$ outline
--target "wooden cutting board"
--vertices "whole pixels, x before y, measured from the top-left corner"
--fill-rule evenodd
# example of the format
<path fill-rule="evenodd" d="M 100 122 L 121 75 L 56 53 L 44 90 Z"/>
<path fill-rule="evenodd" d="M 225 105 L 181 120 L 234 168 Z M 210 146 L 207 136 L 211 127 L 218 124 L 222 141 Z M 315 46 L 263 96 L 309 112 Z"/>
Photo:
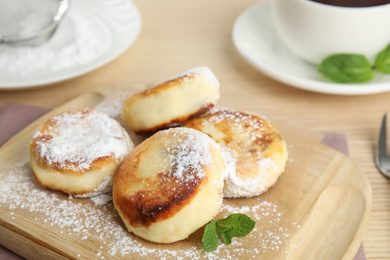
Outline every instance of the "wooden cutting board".
<path fill-rule="evenodd" d="M 125 231 L 124 226 L 111 203 L 99 205 L 88 199 L 76 199 L 58 192 L 50 191 L 40 188 L 32 178 L 28 163 L 27 146 L 37 126 L 56 113 L 67 109 L 85 107 L 94 108 L 107 100 L 110 90 L 88 93 L 51 112 L 27 127 L 0 149 L 0 187 L 2 188 L 0 198 L 0 243 L 28 259 L 156 259 L 181 257 L 190 259 L 237 259 L 257 258 L 292 259 L 353 259 L 360 245 L 371 209 L 371 189 L 367 177 L 351 160 L 342 154 L 324 145 L 315 145 L 312 151 L 305 151 L 298 145 L 289 148 L 291 157 L 286 171 L 273 189 L 264 195 L 252 199 L 238 200 L 224 200 L 223 214 L 241 212 L 249 215 L 257 220 L 256 228 L 248 237 L 235 240 L 232 245 L 221 245 L 217 252 L 203 253 L 200 245 L 202 230 L 197 231 L 186 240 L 170 245 L 155 244 L 139 239 Z M 296 166 L 300 153 L 312 156 L 306 174 L 300 174 Z M 131 135 L 135 143 L 142 141 L 139 136 Z M 290 142 L 296 140 L 295 136 Z"/>

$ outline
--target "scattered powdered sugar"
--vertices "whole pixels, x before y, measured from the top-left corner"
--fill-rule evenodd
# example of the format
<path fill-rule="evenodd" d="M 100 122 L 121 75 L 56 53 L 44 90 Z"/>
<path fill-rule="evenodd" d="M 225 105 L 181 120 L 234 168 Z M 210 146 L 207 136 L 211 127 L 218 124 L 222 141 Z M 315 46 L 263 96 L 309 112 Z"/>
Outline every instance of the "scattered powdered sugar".
<path fill-rule="evenodd" d="M 173 128 L 173 129 L 164 130 L 167 135 L 174 133 L 174 136 L 179 139 L 175 142 L 175 146 L 167 147 L 166 158 L 164 163 L 170 163 L 170 168 L 174 168 L 173 176 L 178 179 L 184 181 L 192 181 L 195 177 L 202 179 L 206 175 L 205 170 L 213 163 L 210 147 L 214 142 L 208 136 L 193 129 L 187 128 Z M 197 176 L 188 173 L 188 172 L 193 173 Z"/>
<path fill-rule="evenodd" d="M 236 213 L 240 213 L 245 214 L 251 217 L 256 221 L 256 225 L 254 231 L 248 235 L 251 237 L 254 233 L 258 233 L 258 250 L 263 252 L 270 251 L 278 251 L 283 253 L 287 253 L 288 247 L 288 242 L 292 231 L 285 227 L 284 222 L 289 220 L 284 216 L 283 212 L 278 205 L 265 201 L 264 201 L 259 204 L 251 207 L 246 206 L 236 207 L 224 204 L 221 210 L 230 214 Z M 258 229 L 262 228 L 263 232 L 257 232 L 260 230 Z M 296 223 L 292 223 L 293 227 Z"/>
<path fill-rule="evenodd" d="M 73 257 L 83 259 L 108 259 L 125 257 L 133 259 L 145 258 L 150 259 L 242 259 L 249 255 L 253 259 L 260 259 L 265 252 L 278 252 L 285 255 L 288 240 L 291 232 L 283 227 L 283 223 L 287 221 L 282 210 L 277 205 L 264 201 L 251 206 L 232 206 L 230 201 L 224 201 L 220 215 L 225 217 L 233 213 L 241 213 L 246 214 L 256 221 L 255 229 L 246 237 L 233 239 L 232 244 L 226 245 L 220 240 L 218 250 L 211 252 L 203 252 L 201 241 L 187 244 L 179 249 L 173 248 L 169 245 L 161 245 L 147 242 L 128 232 L 124 226 L 111 202 L 103 205 L 99 203 L 102 197 L 97 197 L 95 202 L 66 195 L 62 193 L 48 190 L 41 187 L 35 182 L 28 164 L 20 167 L 7 170 L 3 168 L 0 172 L 0 210 L 2 217 L 18 223 L 26 221 L 33 223 L 32 231 L 38 226 L 46 232 L 47 239 L 64 240 L 72 244 L 72 250 L 67 252 Z M 252 247 L 248 247 L 248 241 L 251 241 Z"/>
<path fill-rule="evenodd" d="M 84 171 L 88 169 L 96 159 L 108 156 L 114 156 L 118 162 L 130 151 L 131 147 L 130 139 L 125 131 L 118 122 L 104 114 L 87 110 L 65 112 L 55 116 L 50 120 L 55 123 L 54 127 L 44 132 L 37 131 L 33 137 L 37 144 L 37 147 L 41 157 L 46 159 L 48 165 L 57 164 L 62 168 L 77 171 Z M 39 140 L 42 136 L 43 141 Z M 53 138 L 47 138 L 48 135 Z"/>

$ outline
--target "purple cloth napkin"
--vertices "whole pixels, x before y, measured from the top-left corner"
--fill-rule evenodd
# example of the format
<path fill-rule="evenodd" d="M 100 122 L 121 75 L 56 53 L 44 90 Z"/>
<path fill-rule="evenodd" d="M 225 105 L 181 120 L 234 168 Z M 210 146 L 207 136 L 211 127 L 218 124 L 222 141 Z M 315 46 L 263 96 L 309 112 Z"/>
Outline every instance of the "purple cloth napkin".
<path fill-rule="evenodd" d="M 26 126 L 41 116 L 49 111 L 49 109 L 31 106 L 12 103 L 8 103 L 3 106 L 0 111 L 0 146 L 1 146 L 12 137 Z M 347 136 L 341 133 L 325 133 L 322 143 L 327 145 L 349 156 Z M 19 260 L 24 259 L 16 254 L 0 245 L 0 260 Z M 366 260 L 363 244 L 360 247 L 354 260 Z"/>
<path fill-rule="evenodd" d="M 7 141 L 12 138 L 12 137 L 26 126 L 34 121 L 41 116 L 49 111 L 49 109 L 44 108 L 18 104 L 12 103 L 7 103 L 1 108 L 0 113 L 0 147 Z"/>

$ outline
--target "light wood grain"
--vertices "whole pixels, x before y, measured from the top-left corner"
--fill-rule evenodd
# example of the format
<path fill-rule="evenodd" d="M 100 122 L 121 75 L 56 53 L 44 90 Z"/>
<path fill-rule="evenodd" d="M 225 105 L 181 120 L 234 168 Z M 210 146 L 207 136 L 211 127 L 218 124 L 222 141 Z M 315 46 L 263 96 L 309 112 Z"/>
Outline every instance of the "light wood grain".
<path fill-rule="evenodd" d="M 306 219 L 297 233 L 293 238 L 290 248 L 289 257 L 292 259 L 341 259 L 344 255 L 354 238 L 355 238 L 356 232 L 359 228 L 364 216 L 366 209 L 364 198 L 359 191 L 341 186 L 324 189 L 318 198 Z M 337 223 L 334 225 L 329 225 L 329 223 Z M 344 257 L 347 259 L 351 257 Z"/>
<path fill-rule="evenodd" d="M 372 211 L 364 237 L 364 246 L 368 259 L 390 259 L 390 180 L 380 174 L 374 163 L 374 154 L 380 121 L 383 113 L 389 110 L 390 93 L 362 96 L 339 96 L 314 93 L 297 89 L 278 82 L 257 71 L 244 61 L 235 50 L 231 40 L 232 25 L 240 13 L 260 1 L 254 0 L 237 1 L 231 0 L 199 1 L 193 2 L 174 0 L 158 1 L 154 0 L 148 1 L 134 0 L 141 13 L 143 25 L 141 34 L 135 44 L 114 61 L 86 75 L 71 80 L 37 88 L 20 91 L 0 91 L 0 106 L 7 102 L 16 102 L 54 108 L 80 95 L 103 85 L 115 84 L 121 82 L 131 87 L 141 84 L 149 85 L 197 65 L 207 65 L 214 71 L 221 83 L 221 104 L 238 109 L 266 115 L 282 121 L 290 121 L 314 131 L 329 131 L 346 133 L 348 137 L 351 158 L 367 176 L 372 186 Z"/>

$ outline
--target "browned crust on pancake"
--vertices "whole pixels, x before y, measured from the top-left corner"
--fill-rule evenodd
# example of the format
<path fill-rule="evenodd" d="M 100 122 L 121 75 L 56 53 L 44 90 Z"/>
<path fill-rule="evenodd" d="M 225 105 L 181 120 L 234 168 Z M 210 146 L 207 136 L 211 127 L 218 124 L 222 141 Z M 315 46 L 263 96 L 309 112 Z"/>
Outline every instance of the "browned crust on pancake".
<path fill-rule="evenodd" d="M 165 91 L 168 89 L 175 87 L 185 78 L 189 79 L 193 79 L 197 76 L 196 72 L 191 74 L 186 74 L 182 76 L 178 76 L 165 81 L 152 86 L 152 87 L 136 94 L 130 97 L 125 100 L 125 104 L 133 102 L 132 100 L 150 96 L 151 95 L 155 95 Z"/>
<path fill-rule="evenodd" d="M 273 153 L 282 153 L 283 147 L 282 142 L 283 138 L 279 131 L 267 120 L 256 115 L 248 113 L 229 110 L 220 110 L 192 119 L 183 124 L 182 126 L 196 129 L 208 135 L 218 143 L 224 147 L 231 148 L 232 150 L 241 151 L 241 155 L 236 162 L 237 166 L 237 174 L 245 178 L 250 177 L 247 168 L 256 163 L 258 159 L 257 154 L 261 153 L 263 158 L 268 158 Z M 259 132 L 261 135 L 256 134 L 254 139 L 249 142 L 237 142 L 235 135 L 236 130 L 235 129 L 237 122 L 236 120 L 240 120 L 239 125 L 245 129 L 249 133 L 254 133 Z M 223 133 L 224 133 L 224 137 L 221 141 L 207 133 L 207 124 L 211 124 L 213 129 L 217 129 Z M 217 122 L 212 122 L 212 117 L 224 117 L 224 119 Z M 272 151 L 267 152 L 268 147 L 272 145 Z M 261 129 L 261 133 L 260 131 L 256 129 Z"/>
<path fill-rule="evenodd" d="M 177 87 L 177 84 L 184 80 L 186 77 L 186 80 L 191 80 L 196 78 L 198 73 L 192 73 L 190 74 L 184 74 L 181 76 L 177 76 L 167 80 L 159 83 L 153 86 L 152 87 L 152 88 L 145 90 L 146 91 L 139 93 L 143 96 L 147 96 L 157 94 L 160 92 L 165 91 L 165 90 L 173 87 Z"/>
<path fill-rule="evenodd" d="M 211 102 L 204 104 L 200 109 L 191 114 L 188 114 L 174 119 L 169 122 L 159 125 L 156 126 L 151 128 L 133 131 L 137 134 L 142 134 L 153 133 L 159 130 L 168 128 L 178 126 L 184 122 L 198 116 L 203 114 L 208 111 L 216 105 L 215 103 Z"/>
<path fill-rule="evenodd" d="M 147 149 L 151 138 L 149 138 L 133 150 L 124 159 L 120 165 L 114 181 L 113 190 L 113 198 L 115 205 L 122 213 L 122 218 L 134 227 L 142 226 L 147 227 L 156 222 L 162 221 L 173 216 L 189 203 L 196 196 L 200 189 L 208 180 L 207 175 L 201 178 L 189 169 L 184 175 L 191 175 L 193 179 L 185 181 L 179 179 L 174 176 L 175 166 L 167 172 L 160 172 L 153 176 L 153 178 L 143 177 L 136 173 L 143 152 Z M 130 187 L 140 187 L 134 194 L 129 194 Z"/>
<path fill-rule="evenodd" d="M 258 148 L 260 148 L 260 151 L 264 151 L 270 144 L 276 141 L 279 141 L 283 139 L 279 131 L 268 121 L 256 115 L 251 114 L 242 112 L 238 112 L 229 110 L 220 110 L 205 115 L 198 118 L 194 118 L 186 122 L 181 126 L 193 128 L 199 130 L 203 132 L 204 128 L 203 124 L 203 120 L 208 120 L 215 116 L 224 116 L 228 115 L 235 119 L 238 119 L 237 114 L 248 117 L 252 124 L 252 125 L 245 121 L 241 126 L 245 128 L 249 131 L 253 131 L 253 124 L 264 130 L 262 130 L 261 139 L 257 135 L 253 142 L 254 146 L 247 152 L 254 153 L 258 152 Z M 228 145 L 230 143 L 235 140 L 234 139 L 233 129 L 234 125 L 229 124 L 231 119 L 226 119 L 216 123 L 214 127 L 220 129 L 226 136 L 223 140 L 224 143 Z"/>
<path fill-rule="evenodd" d="M 198 192 L 200 183 L 203 181 L 198 178 L 194 179 L 185 183 L 179 181 L 170 173 L 159 173 L 157 179 L 152 181 L 147 179 L 142 179 L 150 184 L 148 189 L 139 190 L 133 195 L 126 197 L 121 197 L 115 201 L 120 208 L 122 213 L 133 227 L 136 227 L 140 225 L 146 227 L 150 226 L 152 223 L 161 221 L 169 218 L 178 212 L 195 197 Z"/>

